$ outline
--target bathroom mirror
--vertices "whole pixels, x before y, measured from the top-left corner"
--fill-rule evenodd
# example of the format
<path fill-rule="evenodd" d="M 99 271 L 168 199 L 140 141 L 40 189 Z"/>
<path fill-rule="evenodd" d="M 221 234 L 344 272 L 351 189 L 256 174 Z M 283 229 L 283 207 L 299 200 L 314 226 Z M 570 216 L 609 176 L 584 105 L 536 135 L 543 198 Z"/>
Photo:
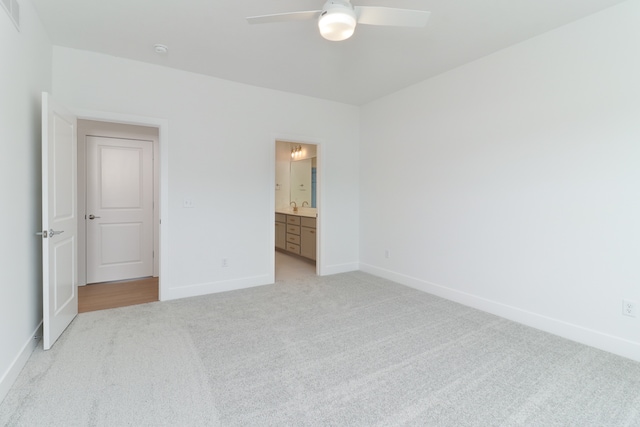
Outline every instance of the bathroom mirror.
<path fill-rule="evenodd" d="M 276 186 L 275 190 L 276 204 L 276 209 L 288 209 L 293 206 L 291 202 L 295 202 L 296 206 L 300 208 L 304 207 L 317 208 L 316 199 L 316 194 L 317 183 L 316 179 L 317 157 L 317 146 L 312 144 L 276 141 Z"/>
<path fill-rule="evenodd" d="M 290 165 L 290 202 L 295 202 L 297 207 L 304 207 L 302 206 L 312 207 L 312 159 L 303 159 L 305 160 L 292 161 Z"/>

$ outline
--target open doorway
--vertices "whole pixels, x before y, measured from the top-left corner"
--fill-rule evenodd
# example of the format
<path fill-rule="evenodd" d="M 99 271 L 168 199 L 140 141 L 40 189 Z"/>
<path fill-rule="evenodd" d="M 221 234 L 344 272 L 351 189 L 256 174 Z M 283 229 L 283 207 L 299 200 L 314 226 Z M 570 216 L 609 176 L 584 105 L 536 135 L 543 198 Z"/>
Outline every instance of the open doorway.
<path fill-rule="evenodd" d="M 78 274 L 80 306 L 90 306 L 99 309 L 155 301 L 159 298 L 159 236 L 159 155 L 159 129 L 151 127 L 90 120 L 78 120 L 78 240 Z"/>
<path fill-rule="evenodd" d="M 318 145 L 292 141 L 276 140 L 275 197 L 275 281 L 293 280 L 317 274 L 317 256 L 320 243 L 318 229 L 319 188 L 318 175 Z"/>

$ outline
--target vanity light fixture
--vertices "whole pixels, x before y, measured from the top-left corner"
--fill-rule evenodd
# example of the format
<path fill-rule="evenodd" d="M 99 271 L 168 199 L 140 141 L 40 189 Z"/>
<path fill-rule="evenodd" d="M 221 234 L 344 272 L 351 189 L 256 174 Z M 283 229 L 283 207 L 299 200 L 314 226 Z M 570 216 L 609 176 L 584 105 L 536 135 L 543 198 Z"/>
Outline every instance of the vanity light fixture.
<path fill-rule="evenodd" d="M 297 159 L 301 157 L 302 155 L 302 149 L 301 145 L 297 145 L 299 146 L 292 147 L 291 152 L 291 158 L 293 159 Z"/>

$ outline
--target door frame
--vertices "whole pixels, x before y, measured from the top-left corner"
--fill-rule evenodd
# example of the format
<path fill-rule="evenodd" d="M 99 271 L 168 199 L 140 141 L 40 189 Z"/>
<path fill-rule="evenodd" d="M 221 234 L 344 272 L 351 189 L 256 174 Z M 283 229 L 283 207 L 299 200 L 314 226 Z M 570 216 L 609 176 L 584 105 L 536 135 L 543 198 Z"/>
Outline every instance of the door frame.
<path fill-rule="evenodd" d="M 87 245 L 86 213 L 87 190 L 87 137 L 91 136 L 116 139 L 120 140 L 147 141 L 152 142 L 153 204 L 153 251 L 155 255 L 159 253 L 158 237 L 159 233 L 159 205 L 157 201 L 159 197 L 159 158 L 156 154 L 159 150 L 159 131 L 157 127 L 134 125 L 102 121 L 90 121 L 78 118 L 78 215 L 79 221 L 83 221 L 78 227 L 78 281 L 79 286 L 87 285 L 87 265 L 86 261 Z M 159 277 L 159 258 L 154 256 L 153 261 L 153 277 Z M 146 129 L 153 129 L 151 132 Z"/>
<path fill-rule="evenodd" d="M 157 177 L 158 188 L 156 192 L 157 198 L 154 203 L 159 211 L 157 245 L 158 251 L 155 255 L 158 261 L 159 293 L 159 300 L 163 301 L 163 294 L 168 294 L 168 279 L 169 275 L 168 268 L 168 228 L 169 224 L 168 183 L 168 120 L 166 119 L 108 112 L 73 108 L 69 107 L 70 111 L 74 113 L 79 120 L 101 121 L 119 124 L 158 128 L 158 150 L 154 152 L 154 167 L 158 165 L 154 172 Z"/>
<path fill-rule="evenodd" d="M 322 250 L 324 238 L 323 228 L 324 218 L 322 214 L 323 205 L 324 155 L 324 143 L 321 139 L 317 139 L 309 137 L 279 134 L 275 134 L 272 139 L 270 159 L 270 195 L 269 197 L 271 210 L 269 228 L 271 230 L 270 249 L 271 282 L 275 283 L 275 234 L 274 230 L 275 216 L 275 195 L 274 193 L 276 185 L 276 153 L 278 141 L 312 145 L 315 145 L 317 149 L 316 157 L 316 203 L 317 207 L 316 230 L 317 235 L 316 246 L 316 275 L 320 276 L 324 275 L 324 258 Z"/>

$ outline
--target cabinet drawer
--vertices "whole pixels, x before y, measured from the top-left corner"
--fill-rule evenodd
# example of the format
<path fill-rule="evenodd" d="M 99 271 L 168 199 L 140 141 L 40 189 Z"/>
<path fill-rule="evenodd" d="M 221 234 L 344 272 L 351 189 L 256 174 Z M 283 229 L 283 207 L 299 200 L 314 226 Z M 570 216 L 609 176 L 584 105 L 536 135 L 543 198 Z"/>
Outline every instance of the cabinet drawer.
<path fill-rule="evenodd" d="M 300 217 L 298 216 L 287 215 L 287 223 L 289 224 L 300 225 Z"/>
<path fill-rule="evenodd" d="M 295 225 L 287 225 L 287 233 L 289 233 L 299 235 L 300 233 L 300 227 Z"/>
<path fill-rule="evenodd" d="M 303 227 L 316 228 L 316 218 L 306 217 L 301 217 L 301 226 Z"/>
<path fill-rule="evenodd" d="M 300 255 L 300 246 L 296 244 L 291 243 L 287 243 L 287 251 Z"/>
<path fill-rule="evenodd" d="M 286 239 L 288 243 L 293 243 L 299 245 L 300 243 L 300 236 L 298 235 L 291 234 L 287 234 Z"/>
<path fill-rule="evenodd" d="M 306 234 L 310 235 L 315 236 L 316 233 L 316 229 L 315 228 L 303 227 L 301 229 L 301 233 L 299 234 Z"/>
<path fill-rule="evenodd" d="M 284 214 L 276 213 L 275 216 L 275 222 L 279 222 L 284 223 L 286 222 L 286 215 Z"/>

